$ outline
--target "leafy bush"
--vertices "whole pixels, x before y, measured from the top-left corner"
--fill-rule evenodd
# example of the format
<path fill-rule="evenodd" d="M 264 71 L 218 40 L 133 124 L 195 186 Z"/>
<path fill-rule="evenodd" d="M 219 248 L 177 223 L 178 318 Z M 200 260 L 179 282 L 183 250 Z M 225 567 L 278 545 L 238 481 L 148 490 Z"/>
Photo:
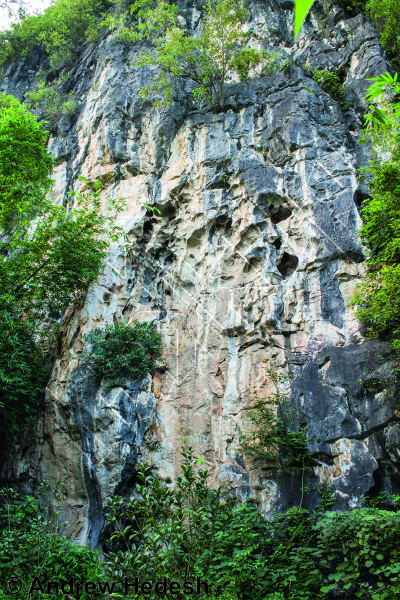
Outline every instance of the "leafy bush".
<path fill-rule="evenodd" d="M 346 108 L 345 95 L 345 90 L 340 81 L 338 74 L 327 70 L 317 70 L 312 78 L 320 85 L 321 89 L 329 95 L 340 104 L 342 108 Z"/>
<path fill-rule="evenodd" d="M 165 577 L 183 583 L 196 582 L 197 577 L 209 582 L 217 596 L 225 590 L 234 590 L 231 598 L 236 596 L 234 592 L 247 582 L 254 569 L 255 551 L 260 543 L 263 530 L 261 519 L 255 507 L 250 502 L 235 507 L 231 499 L 222 495 L 222 490 L 211 490 L 205 485 L 209 472 L 195 467 L 204 460 L 194 458 L 193 451 L 190 447 L 181 453 L 182 459 L 181 463 L 182 475 L 176 480 L 176 489 L 165 487 L 152 475 L 149 467 L 142 465 L 137 475 L 140 482 L 133 496 L 127 500 L 117 496 L 109 501 L 107 518 L 114 530 L 107 562 L 110 578 L 122 581 L 125 576 L 132 580 L 135 576 L 155 582 Z M 199 597 L 188 590 L 187 594 L 177 594 L 176 598 Z M 118 548 L 112 549 L 113 541 L 118 543 Z M 153 593 L 148 598 L 159 597 Z"/>
<path fill-rule="evenodd" d="M 41 80 L 33 91 L 25 93 L 25 104 L 29 110 L 40 110 L 44 119 L 48 118 L 57 119 L 63 115 L 70 119 L 74 116 L 78 109 L 79 106 L 72 93 L 67 95 L 58 93 L 54 86 L 46 85 L 45 81 Z"/>
<path fill-rule="evenodd" d="M 86 39 L 92 40 L 96 39 L 99 29 L 96 21 L 112 3 L 107 0 L 56 0 L 41 14 L 27 17 L 16 23 L 12 24 L 10 29 L 0 33 L 0 66 L 11 60 L 26 55 L 39 48 L 49 54 L 51 66 L 55 68 L 72 65 L 76 56 L 75 51 L 77 46 Z"/>
<path fill-rule="evenodd" d="M 97 376 L 105 379 L 108 385 L 113 386 L 129 378 L 134 380 L 143 378 L 157 367 L 163 365 L 163 361 L 160 361 L 163 350 L 161 334 L 156 332 L 152 323 L 135 321 L 130 325 L 121 323 L 107 324 L 104 329 L 97 327 L 83 338 L 90 344 L 90 349 L 85 352 L 83 359 L 84 364 L 89 364 Z"/>
<path fill-rule="evenodd" d="M 267 398 L 256 397 L 256 401 L 249 413 L 249 419 L 254 425 L 249 433 L 242 436 L 242 446 L 245 453 L 256 458 L 266 459 L 278 462 L 285 466 L 304 465 L 304 461 L 310 456 L 307 447 L 307 438 L 304 432 L 298 428 L 298 420 L 295 409 L 291 405 L 287 396 L 289 377 L 284 373 L 278 373 L 271 369 L 266 369 L 266 373 L 274 385 L 276 391 Z M 282 392 L 281 386 L 285 388 Z"/>
<path fill-rule="evenodd" d="M 61 499 L 56 489 L 56 503 L 52 497 L 47 484 L 43 484 L 35 496 L 24 496 L 10 489 L 0 491 L 0 578 L 2 585 L 10 577 L 20 578 L 24 584 L 18 597 L 26 597 L 31 582 L 38 577 L 45 592 L 47 592 L 47 581 L 62 582 L 72 578 L 76 581 L 96 581 L 102 578 L 102 569 L 98 552 L 78 546 L 59 533 L 63 525 L 59 521 L 59 513 L 57 504 Z M 28 597 L 46 600 L 55 600 L 61 596 L 55 593 L 42 593 L 38 591 Z M 84 591 L 78 595 L 73 594 L 74 600 L 86 600 L 103 597 L 99 594 L 87 595 Z M 2 589 L 0 595 L 1 600 L 10 600 L 17 596 L 8 594 Z M 34 587 L 38 589 L 38 583 Z"/>

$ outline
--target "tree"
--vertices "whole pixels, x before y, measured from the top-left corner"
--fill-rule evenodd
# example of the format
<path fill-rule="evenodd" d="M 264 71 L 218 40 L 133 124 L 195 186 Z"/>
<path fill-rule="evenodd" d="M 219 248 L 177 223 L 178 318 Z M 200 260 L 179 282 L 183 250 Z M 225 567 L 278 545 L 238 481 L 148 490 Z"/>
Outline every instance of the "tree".
<path fill-rule="evenodd" d="M 18 21 L 11 24 L 11 28 L 0 33 L 0 66 L 13 59 L 18 59 L 39 48 L 49 54 L 50 66 L 57 69 L 65 66 L 72 67 L 76 58 L 76 48 L 86 40 L 94 41 L 98 38 L 99 32 L 98 20 L 110 6 L 111 2 L 107 0 L 55 0 L 42 13 L 29 15 L 20 6 L 18 12 L 20 17 Z M 23 4 L 18 0 L 14 1 L 8 0 L 8 6 Z"/>
<path fill-rule="evenodd" d="M 62 206 L 53 205 L 46 196 L 51 184 L 50 173 L 54 161 L 46 150 L 47 133 L 19 101 L 10 96 L 0 96 L 0 333 L 0 427 L 3 442 L 15 438 L 36 411 L 46 378 L 44 363 L 46 349 L 54 340 L 63 312 L 73 303 L 77 304 L 83 300 L 91 284 L 97 279 L 110 242 L 118 239 L 121 230 L 112 226 L 114 214 L 122 209 L 122 199 L 108 202 L 111 215 L 101 214 L 100 189 L 87 187 L 84 191 L 70 195 Z"/>
<path fill-rule="evenodd" d="M 307 437 L 303 430 L 299 428 L 297 412 L 288 399 L 289 385 L 289 376 L 285 373 L 279 373 L 271 369 L 266 369 L 266 373 L 276 390 L 266 398 L 260 398 L 257 393 L 254 405 L 249 413 L 249 419 L 253 425 L 249 432 L 241 436 L 242 447 L 244 452 L 250 456 L 279 463 L 284 466 L 301 466 L 310 457 L 307 446 Z"/>
<path fill-rule="evenodd" d="M 394 67 L 398 69 L 400 66 L 400 38 L 399 34 L 400 20 L 400 4 L 399 0 L 369 0 L 366 6 L 366 11 L 367 15 L 380 33 L 382 45 L 388 53 L 388 55 Z"/>
<path fill-rule="evenodd" d="M 143 51 L 136 64 L 137 67 L 153 65 L 159 67 L 160 71 L 151 84 L 142 88 L 142 96 L 147 97 L 161 91 L 166 105 L 172 104 L 174 78 L 197 84 L 192 94 L 196 100 L 205 99 L 215 111 L 221 110 L 224 104 L 226 83 L 230 74 L 237 73 L 242 81 L 248 77 L 249 70 L 261 62 L 262 54 L 254 49 L 246 48 L 239 49 L 239 44 L 247 39 L 247 35 L 241 29 L 247 18 L 247 12 L 243 3 L 237 0 L 207 0 L 204 19 L 199 34 L 191 37 L 178 23 L 178 7 L 163 0 L 159 0 L 155 7 L 150 8 L 151 0 L 139 0 L 130 8 L 135 17 L 135 27 L 122 30 L 121 37 L 127 41 L 134 42 L 146 40 L 153 45 L 153 49 Z"/>
<path fill-rule="evenodd" d="M 373 158 L 369 166 L 363 173 L 369 181 L 370 197 L 363 203 L 362 212 L 363 223 L 360 232 L 361 239 L 369 247 L 368 264 L 368 272 L 364 280 L 357 285 L 350 305 L 357 306 L 356 317 L 367 324 L 370 336 L 389 335 L 395 348 L 400 348 L 400 297 L 398 292 L 400 284 L 400 124 L 398 120 L 400 113 L 400 103 L 395 103 L 385 100 L 385 94 L 390 93 L 392 97 L 400 92 L 400 85 L 397 81 L 397 73 L 393 78 L 388 72 L 372 80 L 374 83 L 367 89 L 366 98 L 372 103 L 366 119 L 367 127 L 364 131 L 363 140 L 372 142 Z M 382 101 L 379 108 L 373 103 L 378 100 Z M 386 160 L 382 160 L 382 152 L 386 153 Z"/>

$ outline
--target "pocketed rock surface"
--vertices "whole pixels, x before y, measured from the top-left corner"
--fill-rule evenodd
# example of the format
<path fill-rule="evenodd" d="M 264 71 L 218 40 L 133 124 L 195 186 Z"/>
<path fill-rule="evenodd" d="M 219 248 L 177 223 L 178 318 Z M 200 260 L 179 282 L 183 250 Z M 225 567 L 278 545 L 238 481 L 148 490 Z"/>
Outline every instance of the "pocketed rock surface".
<path fill-rule="evenodd" d="M 400 424 L 385 396 L 383 381 L 390 379 L 393 362 L 389 344 L 367 339 L 347 302 L 365 272 L 365 251 L 358 239 L 360 205 L 368 190 L 357 179 L 357 169 L 368 160 L 368 148 L 358 145 L 366 105 L 363 97 L 369 78 L 388 70 L 377 33 L 363 16 L 348 18 L 340 8 L 316 3 L 297 43 L 293 46 L 293 3 L 289 0 L 249 4 L 250 46 L 278 52 L 292 66 L 267 77 L 260 68 L 246 84 L 229 83 L 224 111 L 218 114 L 192 104 L 189 86 L 180 90 L 171 108 L 156 108 L 140 97 L 140 89 L 154 74 L 153 68 L 134 70 L 139 49 L 121 44 L 108 33 L 96 44 L 82 46 L 78 61 L 63 84 L 63 93 L 74 92 L 80 107 L 72 121 L 63 116 L 53 128 L 48 147 L 57 160 L 52 196 L 57 203 L 71 186 L 79 190 L 79 175 L 104 182 L 103 198 L 124 196 L 127 206 L 116 222 L 123 228 L 126 248 L 113 244 L 100 279 L 89 292 L 83 309 L 71 308 L 63 317 L 62 335 L 54 359 L 43 412 L 33 436 L 3 466 L 3 479 L 26 486 L 42 480 L 65 482 L 69 493 L 64 517 L 69 521 L 66 534 L 95 548 L 102 536 L 106 497 L 129 494 L 135 485 L 137 464 L 146 461 L 155 466 L 159 477 L 169 484 L 178 475 L 182 438 L 187 439 L 210 470 L 210 486 L 224 485 L 241 500 L 254 497 L 265 515 L 297 505 L 316 506 L 319 488 L 332 490 L 336 510 L 357 506 L 366 493 L 393 493 L 399 490 Z M 163 335 L 167 368 L 110 390 L 81 365 L 83 336 L 95 327 L 116 321 L 131 322 L 135 319 L 152 320 Z M 306 473 L 265 461 L 257 462 L 244 454 L 239 439 L 252 425 L 248 417 L 257 393 L 264 397 L 275 391 L 266 377 L 265 364 L 290 375 L 290 401 L 307 436 L 312 460 Z M 0 89 L 21 98 L 34 88 L 47 63 L 41 55 L 31 55 L 6 67 Z M 348 110 L 344 111 L 310 76 L 316 68 L 337 70 L 347 90 Z M 192 30 L 198 26 L 202 3 L 182 2 L 180 12 Z M 150 214 L 145 205 L 158 209 Z"/>

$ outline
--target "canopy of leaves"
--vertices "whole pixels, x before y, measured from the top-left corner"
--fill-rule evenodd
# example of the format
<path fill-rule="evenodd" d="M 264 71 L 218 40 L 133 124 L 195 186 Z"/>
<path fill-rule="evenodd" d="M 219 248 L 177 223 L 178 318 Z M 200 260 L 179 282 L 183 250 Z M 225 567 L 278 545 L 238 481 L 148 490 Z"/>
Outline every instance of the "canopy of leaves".
<path fill-rule="evenodd" d="M 157 92 L 161 92 L 167 105 L 171 103 L 174 91 L 172 83 L 174 78 L 194 82 L 196 86 L 193 95 L 196 100 L 205 99 L 216 111 L 224 105 L 225 89 L 229 74 L 237 73 L 243 81 L 248 76 L 250 68 L 261 62 L 262 54 L 254 49 L 238 46 L 246 41 L 247 36 L 242 29 L 248 15 L 243 2 L 236 0 L 207 0 L 204 17 L 199 33 L 193 36 L 179 26 L 177 19 L 178 15 L 178 7 L 163 0 L 158 0 L 155 5 L 149 0 L 139 0 L 130 8 L 135 17 L 134 27 L 125 28 L 121 33 L 121 37 L 127 41 L 134 42 L 147 39 L 155 48 L 151 50 L 144 51 L 138 60 L 136 66 L 156 65 L 160 68 L 159 74 L 150 85 L 142 88 L 143 97 L 151 96 Z"/>
<path fill-rule="evenodd" d="M 90 365 L 98 377 L 104 378 L 109 386 L 116 385 L 128 379 L 136 380 L 144 378 L 147 374 L 163 364 L 160 360 L 163 352 L 162 337 L 160 333 L 156 332 L 152 323 L 135 321 L 132 325 L 121 323 L 107 324 L 104 329 L 96 328 L 85 336 L 85 340 L 90 345 L 83 358 L 84 363 Z"/>
<path fill-rule="evenodd" d="M 107 0 L 56 0 L 41 14 L 25 17 L 17 23 L 13 23 L 10 29 L 0 33 L 0 65 L 4 64 L 10 60 L 23 56 L 39 48 L 49 54 L 51 66 L 58 68 L 65 65 L 71 65 L 74 61 L 76 47 L 86 39 L 96 39 L 98 32 L 97 20 L 112 3 Z"/>
<path fill-rule="evenodd" d="M 51 186 L 50 171 L 54 161 L 48 153 L 46 147 L 48 135 L 33 116 L 25 109 L 17 99 L 12 96 L 0 95 L 0 249 L 6 238 L 9 244 L 9 236 L 13 231 L 13 236 L 18 237 L 24 234 L 30 221 L 38 216 L 45 206 L 45 195 Z"/>
<path fill-rule="evenodd" d="M 111 224 L 115 213 L 122 210 L 121 199 L 109 202 L 110 216 L 101 213 L 100 190 L 89 190 L 74 194 L 61 206 L 54 205 L 45 197 L 51 183 L 50 173 L 53 162 L 46 149 L 47 133 L 40 128 L 35 117 L 15 99 L 2 96 L 0 100 L 0 326 L 1 333 L 0 382 L 0 408 L 2 441 L 14 438 L 37 409 L 40 394 L 44 387 L 44 347 L 52 340 L 57 327 L 57 322 L 67 307 L 84 299 L 89 287 L 97 278 L 110 242 L 118 239 L 120 231 Z M 39 327 L 46 317 L 49 323 Z M 77 208 L 71 207 L 73 201 Z"/>

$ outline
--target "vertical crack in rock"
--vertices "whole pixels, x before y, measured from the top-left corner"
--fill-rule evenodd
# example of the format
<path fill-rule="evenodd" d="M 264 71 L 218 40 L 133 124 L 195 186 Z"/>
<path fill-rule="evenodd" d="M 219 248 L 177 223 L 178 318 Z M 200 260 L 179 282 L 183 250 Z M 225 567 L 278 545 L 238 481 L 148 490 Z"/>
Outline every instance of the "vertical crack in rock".
<path fill-rule="evenodd" d="M 84 542 L 91 548 L 96 548 L 104 520 L 102 496 L 98 475 L 97 462 L 95 444 L 95 428 L 93 414 L 98 388 L 98 384 L 92 374 L 86 370 L 78 369 L 73 375 L 69 390 L 75 425 L 80 435 L 82 447 L 81 456 L 81 466 L 88 499 L 87 527 Z"/>

